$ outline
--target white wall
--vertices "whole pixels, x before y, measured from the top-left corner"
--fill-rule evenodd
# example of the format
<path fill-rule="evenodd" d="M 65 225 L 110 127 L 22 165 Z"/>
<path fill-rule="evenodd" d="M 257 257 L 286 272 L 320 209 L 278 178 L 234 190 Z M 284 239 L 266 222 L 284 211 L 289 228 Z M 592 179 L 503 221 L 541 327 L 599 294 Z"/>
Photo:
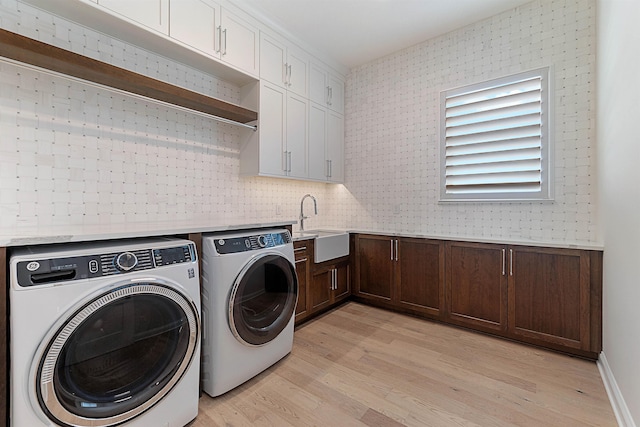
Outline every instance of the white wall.
<path fill-rule="evenodd" d="M 598 147 L 599 187 L 602 225 L 605 243 L 604 262 L 603 331 L 605 359 L 614 378 L 612 393 L 620 400 L 614 407 L 626 427 L 640 423 L 640 189 L 640 67 L 640 3 L 636 0 L 598 0 Z"/>
<path fill-rule="evenodd" d="M 344 220 L 349 226 L 393 231 L 503 239 L 539 240 L 562 243 L 597 242 L 595 173 L 595 0 L 545 0 L 533 2 L 354 69 L 349 75 L 346 94 L 346 186 L 358 203 Z M 548 65 L 554 67 L 555 99 L 555 201 L 551 203 L 530 202 L 518 203 L 455 203 L 439 204 L 439 109 L 440 91 Z"/>

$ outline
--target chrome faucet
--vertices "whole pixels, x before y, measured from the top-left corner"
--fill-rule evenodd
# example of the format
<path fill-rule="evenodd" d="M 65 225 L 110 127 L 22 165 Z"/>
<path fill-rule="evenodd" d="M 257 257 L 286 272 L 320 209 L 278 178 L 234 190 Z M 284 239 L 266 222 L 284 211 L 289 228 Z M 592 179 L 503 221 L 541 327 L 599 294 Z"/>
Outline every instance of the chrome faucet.
<path fill-rule="evenodd" d="M 318 214 L 316 198 L 310 194 L 306 194 L 302 199 L 301 201 L 300 210 L 300 227 L 301 231 L 304 231 L 304 220 L 310 217 L 308 217 L 304 215 L 303 206 L 304 208 L 304 202 L 306 198 L 310 198 L 313 200 L 314 206 L 315 215 L 317 215 Z"/>

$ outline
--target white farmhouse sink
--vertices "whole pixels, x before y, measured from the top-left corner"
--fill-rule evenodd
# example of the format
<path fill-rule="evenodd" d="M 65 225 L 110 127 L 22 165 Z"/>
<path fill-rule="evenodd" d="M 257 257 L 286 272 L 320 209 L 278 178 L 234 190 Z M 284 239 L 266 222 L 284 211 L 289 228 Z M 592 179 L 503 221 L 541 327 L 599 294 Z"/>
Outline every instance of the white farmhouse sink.
<path fill-rule="evenodd" d="M 314 248 L 314 262 L 319 263 L 349 255 L 349 233 L 343 231 L 321 230 L 307 230 L 300 232 L 295 232 L 293 237 L 309 237 L 314 238 L 315 243 Z"/>

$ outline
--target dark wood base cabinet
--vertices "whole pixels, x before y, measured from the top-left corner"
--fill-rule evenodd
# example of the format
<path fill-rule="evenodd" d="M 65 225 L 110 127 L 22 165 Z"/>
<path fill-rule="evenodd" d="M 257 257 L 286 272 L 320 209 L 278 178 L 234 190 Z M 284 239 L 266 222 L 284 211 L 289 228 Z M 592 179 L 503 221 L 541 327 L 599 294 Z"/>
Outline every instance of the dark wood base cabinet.
<path fill-rule="evenodd" d="M 355 265 L 354 298 L 361 302 L 438 320 L 448 323 L 596 360 L 602 347 L 602 251 L 461 242 L 360 234 L 355 236 Z"/>
<path fill-rule="evenodd" d="M 451 323 L 467 326 L 480 330 L 491 332 L 505 332 L 507 327 L 507 286 L 506 267 L 504 259 L 506 249 L 499 245 L 471 243 L 447 242 L 446 247 L 446 261 L 448 267 L 446 274 L 446 319 Z"/>
<path fill-rule="evenodd" d="M 311 260 L 313 256 L 313 248 L 308 246 L 308 242 L 313 242 L 309 240 L 302 241 L 294 241 L 294 252 L 296 272 L 298 279 L 298 298 L 295 313 L 295 322 L 298 323 L 307 317 L 309 313 L 307 299 L 307 290 L 308 288 Z"/>
<path fill-rule="evenodd" d="M 444 305 L 444 277 L 445 271 L 444 244 L 440 241 L 412 238 L 400 238 L 371 235 L 357 235 L 355 241 L 356 266 L 354 295 L 356 299 L 384 307 L 403 310 L 426 317 L 441 318 Z"/>
<path fill-rule="evenodd" d="M 564 249 L 509 246 L 509 268 L 508 293 L 509 321 L 508 330 L 511 337 L 536 344 L 545 344 L 564 349 L 573 349 L 579 352 L 592 352 L 597 354 L 601 349 L 601 275 L 600 270 L 601 256 L 599 252 Z"/>
<path fill-rule="evenodd" d="M 298 324 L 337 305 L 351 296 L 351 277 L 349 257 L 344 257 L 318 264 L 314 264 L 314 244 L 313 240 L 294 241 L 294 250 L 299 287 L 298 292 L 298 303 L 296 309 L 295 322 Z"/>

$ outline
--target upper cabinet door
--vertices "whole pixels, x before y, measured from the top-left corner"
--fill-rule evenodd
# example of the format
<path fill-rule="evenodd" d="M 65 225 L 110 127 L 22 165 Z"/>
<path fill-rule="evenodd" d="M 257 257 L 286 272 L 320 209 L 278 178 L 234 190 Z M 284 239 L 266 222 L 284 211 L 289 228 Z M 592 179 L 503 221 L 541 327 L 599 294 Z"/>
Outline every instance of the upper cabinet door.
<path fill-rule="evenodd" d="M 260 43 L 260 77 L 272 83 L 279 85 L 300 96 L 307 97 L 308 91 L 308 77 L 309 59 L 306 53 L 290 45 L 283 41 L 264 33 L 261 33 Z"/>
<path fill-rule="evenodd" d="M 253 75 L 258 75 L 258 52 L 259 34 L 258 29 L 236 15 L 231 13 L 223 8 L 221 12 L 221 59 L 243 71 Z"/>
<path fill-rule="evenodd" d="M 284 44 L 273 38 L 261 32 L 260 47 L 260 78 L 268 81 L 281 87 L 286 88 L 286 79 L 287 75 L 286 60 L 286 48 Z"/>
<path fill-rule="evenodd" d="M 329 75 L 328 79 L 329 83 L 329 108 L 339 113 L 344 114 L 344 84 L 343 80 L 333 75 Z"/>
<path fill-rule="evenodd" d="M 220 32 L 219 28 L 220 24 L 220 8 L 213 3 L 200 0 L 179 0 L 181 1 L 170 1 L 170 19 L 169 36 L 209 55 L 216 57 L 220 57 L 220 51 L 221 41 L 219 40 Z"/>
<path fill-rule="evenodd" d="M 328 100 L 328 77 L 326 69 L 320 65 L 312 62 L 310 66 L 309 91 L 309 96 L 310 100 L 324 106 L 327 106 Z"/>
<path fill-rule="evenodd" d="M 288 89 L 301 96 L 306 97 L 308 96 L 308 90 L 309 82 L 308 78 L 309 72 L 309 58 L 303 51 L 290 46 L 287 48 L 287 61 L 286 65 L 288 69 Z"/>
<path fill-rule="evenodd" d="M 98 4 L 102 6 L 126 17 L 140 24 L 165 34 L 169 34 L 169 0 L 138 0 L 134 1 L 128 0 L 98 0 Z"/>
<path fill-rule="evenodd" d="M 344 120 L 343 116 L 330 110 L 327 115 L 327 128 L 326 133 L 327 137 L 326 144 L 326 158 L 328 161 L 328 168 L 327 177 L 330 182 L 340 183 L 344 183 Z"/>
<path fill-rule="evenodd" d="M 257 173 L 261 175 L 276 176 L 286 176 L 289 168 L 289 163 L 288 152 L 286 148 L 286 120 L 287 92 L 282 88 L 271 84 L 267 82 L 262 82 L 260 93 L 260 117 L 259 138 L 260 142 L 259 151 L 259 170 L 251 173 Z"/>
<path fill-rule="evenodd" d="M 288 176 L 298 178 L 308 178 L 307 157 L 307 145 L 308 101 L 304 98 L 288 92 L 287 98 L 286 115 L 286 145 L 289 157 Z"/>
<path fill-rule="evenodd" d="M 344 111 L 344 81 L 338 76 L 334 74 L 325 67 L 317 63 L 311 63 L 310 68 L 309 93 L 309 97 L 312 101 L 327 107 L 342 114 Z"/>
<path fill-rule="evenodd" d="M 308 156 L 309 166 L 309 179 L 318 180 L 324 181 L 328 179 L 329 163 L 326 158 L 326 148 L 327 118 L 327 109 L 314 103 L 310 103 L 309 108 L 309 134 L 308 138 L 309 144 Z"/>

